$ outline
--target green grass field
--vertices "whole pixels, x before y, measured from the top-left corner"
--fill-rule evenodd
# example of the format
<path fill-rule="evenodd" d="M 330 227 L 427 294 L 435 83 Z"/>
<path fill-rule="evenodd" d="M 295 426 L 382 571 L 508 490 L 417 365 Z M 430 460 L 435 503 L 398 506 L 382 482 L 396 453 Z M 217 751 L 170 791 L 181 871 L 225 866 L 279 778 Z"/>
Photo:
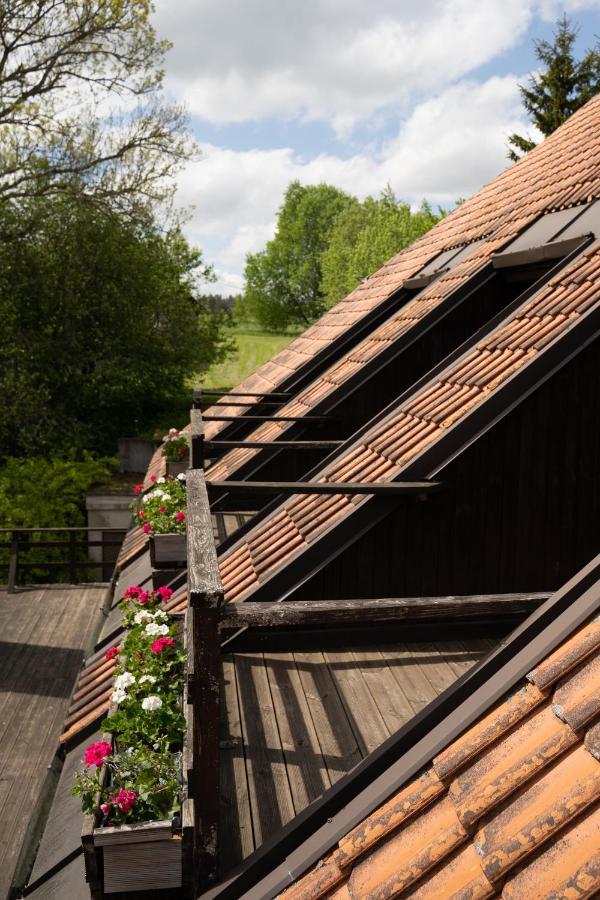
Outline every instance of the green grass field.
<path fill-rule="evenodd" d="M 237 346 L 237 351 L 222 363 L 213 366 L 194 383 L 200 383 L 204 388 L 224 392 L 239 384 L 251 373 L 281 350 L 298 334 L 299 330 L 282 333 L 266 333 L 241 324 L 230 330 L 231 336 L 235 339 Z"/>

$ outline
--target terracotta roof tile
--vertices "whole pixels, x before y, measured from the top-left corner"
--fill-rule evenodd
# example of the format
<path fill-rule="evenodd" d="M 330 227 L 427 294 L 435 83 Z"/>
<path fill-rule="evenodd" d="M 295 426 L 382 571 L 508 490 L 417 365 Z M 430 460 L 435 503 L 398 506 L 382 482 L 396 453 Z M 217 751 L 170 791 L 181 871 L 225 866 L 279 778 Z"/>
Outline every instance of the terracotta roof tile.
<path fill-rule="evenodd" d="M 506 880 L 501 897 L 511 900 L 580 900 L 594 896 L 600 888 L 600 806 L 595 806 L 546 847 L 520 871 Z"/>
<path fill-rule="evenodd" d="M 412 900 L 482 900 L 496 895 L 496 890 L 483 872 L 480 859 L 473 845 L 469 843 L 463 846 L 421 881 L 417 888 L 409 894 Z"/>
<path fill-rule="evenodd" d="M 429 232 L 393 258 L 277 355 L 238 386 L 237 391 L 275 390 L 291 375 L 313 360 L 317 353 L 382 304 L 408 279 L 445 250 L 481 241 L 470 254 L 435 282 L 416 299 L 408 303 L 345 356 L 353 361 L 365 361 L 378 353 L 383 346 L 445 299 L 451 291 L 519 233 L 544 213 L 589 202 L 600 195 L 600 156 L 588 138 L 600 118 L 600 105 L 597 97 L 518 164 L 508 168 Z M 218 462 L 214 468 L 214 478 L 226 478 L 240 463 L 254 455 L 254 451 L 245 450 Z M 334 385 L 351 373 L 343 373 L 344 359 L 330 367 L 322 380 Z M 238 416 L 253 406 L 253 399 L 246 407 L 212 408 L 206 412 Z M 225 427 L 225 423 L 206 423 L 206 437 L 210 439 Z M 266 438 L 267 430 L 272 433 L 271 423 L 252 431 L 253 439 Z M 306 400 L 315 383 L 300 394 Z"/>
<path fill-rule="evenodd" d="M 478 721 L 476 725 L 451 744 L 434 759 L 433 766 L 439 778 L 446 779 L 453 775 L 484 749 L 498 739 L 542 702 L 545 696 L 533 685 L 526 685 L 521 687 L 496 706 L 493 710 Z"/>
<path fill-rule="evenodd" d="M 362 822 L 339 842 L 340 855 L 339 860 L 342 867 L 347 866 L 374 844 L 378 842 L 408 818 L 414 815 L 444 792 L 444 786 L 433 770 L 428 770 L 419 778 L 400 791 L 374 814 Z"/>
<path fill-rule="evenodd" d="M 341 839 L 332 851 L 340 871 L 339 898 L 411 897 L 420 900 L 462 900 L 501 896 L 512 900 L 589 897 L 600 889 L 600 719 L 584 730 L 576 716 L 577 732 L 552 711 L 560 698 L 570 717 L 598 690 L 594 676 L 600 656 L 600 647 L 594 645 L 596 616 L 580 627 L 533 670 L 550 690 L 543 692 L 526 680 L 435 758 L 432 770 L 412 780 Z M 315 900 L 307 873 L 295 886 L 303 900 Z"/>
<path fill-rule="evenodd" d="M 527 677 L 534 684 L 539 688 L 544 690 L 563 676 L 600 647 L 600 616 L 596 616 L 592 621 L 588 623 L 560 646 L 557 650 L 540 663 Z"/>
<path fill-rule="evenodd" d="M 577 742 L 577 736 L 569 726 L 559 720 L 548 705 L 543 705 L 518 724 L 502 741 L 485 751 L 450 783 L 449 792 L 456 805 L 457 814 L 465 826 L 471 825 L 485 813 Z"/>
<path fill-rule="evenodd" d="M 554 695 L 552 709 L 557 716 L 569 724 L 572 729 L 577 730 L 586 724 L 600 712 L 600 656 L 594 655 L 558 683 Z"/>
<path fill-rule="evenodd" d="M 282 896 L 287 900 L 304 900 L 308 892 L 311 897 L 318 898 L 329 894 L 330 889 L 336 887 L 345 877 L 335 858 L 336 854 L 332 854 L 331 856 L 323 860 L 302 880 L 285 891 Z"/>
<path fill-rule="evenodd" d="M 600 799 L 600 765 L 581 743 L 562 757 L 551 769 L 546 771 L 525 789 L 521 791 L 483 826 L 474 838 L 474 846 L 481 858 L 484 872 L 491 881 L 496 881 L 590 805 Z"/>
<path fill-rule="evenodd" d="M 350 896 L 365 900 L 392 897 L 416 881 L 467 838 L 467 832 L 456 815 L 455 807 L 450 797 L 443 797 L 393 835 L 385 839 L 383 843 L 356 863 L 348 882 Z"/>

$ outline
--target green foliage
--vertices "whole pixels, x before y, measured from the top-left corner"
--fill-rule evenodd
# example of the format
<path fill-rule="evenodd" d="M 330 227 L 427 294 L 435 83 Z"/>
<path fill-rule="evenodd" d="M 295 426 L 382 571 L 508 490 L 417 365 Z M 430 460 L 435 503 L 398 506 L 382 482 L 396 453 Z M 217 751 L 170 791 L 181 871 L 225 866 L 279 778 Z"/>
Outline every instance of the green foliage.
<path fill-rule="evenodd" d="M 278 331 L 297 323 L 307 325 L 324 311 L 324 300 L 321 290 L 321 257 L 328 245 L 331 231 L 337 216 L 356 200 L 333 186 L 322 184 L 303 187 L 297 180 L 289 185 L 278 215 L 276 234 L 263 251 L 248 255 L 245 270 L 246 288 L 244 298 L 244 308 L 265 330 Z"/>
<path fill-rule="evenodd" d="M 186 377 L 225 357 L 229 345 L 224 331 L 229 314 L 212 310 L 199 299 L 199 284 L 212 275 L 197 250 L 192 250 L 178 230 L 163 234 L 150 220 L 136 226 L 115 215 L 67 200 L 42 201 L 31 204 L 26 212 L 4 208 L 0 214 L 6 234 L 11 228 L 16 239 L 0 241 L 0 387 L 4 401 L 0 413 L 0 457 L 84 448 L 111 453 L 118 437 L 141 433 L 174 406 L 187 388 Z"/>
<path fill-rule="evenodd" d="M 339 214 L 331 233 L 329 244 L 321 259 L 322 275 L 321 289 L 327 307 L 331 307 L 389 259 L 429 230 L 445 213 L 440 209 L 436 215 L 424 200 L 418 211 L 412 212 L 409 204 L 397 199 L 389 186 L 377 200 L 369 196 L 362 204 L 356 201 Z"/>
<path fill-rule="evenodd" d="M 523 105 L 531 117 L 532 122 L 544 136 L 548 136 L 591 98 L 600 91 L 600 55 L 598 43 L 578 61 L 574 58 L 573 47 L 578 31 L 565 14 L 562 19 L 558 20 L 553 42 L 539 40 L 535 42 L 535 53 L 543 67 L 539 74 L 530 74 L 528 87 L 520 86 Z M 521 136 L 515 133 L 509 137 L 508 158 L 514 161 L 537 145 L 531 138 Z"/>
<path fill-rule="evenodd" d="M 235 348 L 224 362 L 215 364 L 204 374 L 194 380 L 194 384 L 201 383 L 204 388 L 219 391 L 223 393 L 239 384 L 249 375 L 270 360 L 288 344 L 300 330 L 281 332 L 266 332 L 261 330 L 254 324 L 244 321 L 228 332 L 235 344 Z"/>
<path fill-rule="evenodd" d="M 83 453 L 83 459 L 28 457 L 6 459 L 0 470 L 0 523 L 2 527 L 20 526 L 25 528 L 40 527 L 71 527 L 85 525 L 85 496 L 92 486 L 110 481 L 112 468 L 116 461 L 108 458 L 95 459 L 88 453 Z"/>

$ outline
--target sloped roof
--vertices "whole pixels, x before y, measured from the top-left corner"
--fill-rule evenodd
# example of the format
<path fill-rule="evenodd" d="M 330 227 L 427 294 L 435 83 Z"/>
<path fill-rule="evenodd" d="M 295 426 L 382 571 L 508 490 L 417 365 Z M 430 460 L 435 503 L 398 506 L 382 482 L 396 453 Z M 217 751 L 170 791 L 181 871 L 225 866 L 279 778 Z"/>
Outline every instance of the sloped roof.
<path fill-rule="evenodd" d="M 437 898 L 543 898 L 590 897 L 600 888 L 600 630 L 600 618 L 596 614 L 534 668 L 510 694 L 435 757 L 430 766 L 340 839 L 331 853 L 281 895 L 286 900 L 313 900 L 325 896 L 339 900 L 371 900 L 390 897 Z"/>
<path fill-rule="evenodd" d="M 465 420 L 485 403 L 508 380 L 542 357 L 547 349 L 562 339 L 600 304 L 600 242 L 595 242 L 533 296 L 509 315 L 487 335 L 389 413 L 323 469 L 315 481 L 386 482 L 395 479 L 436 443 L 446 439 L 456 424 Z M 298 558 L 335 525 L 369 501 L 369 497 L 352 495 L 294 495 L 274 509 L 269 515 L 220 558 L 220 568 L 227 601 L 245 599 L 292 560 Z M 424 463 L 419 476 L 427 476 L 427 469 Z"/>
<path fill-rule="evenodd" d="M 600 145 L 589 138 L 600 125 L 600 97 L 596 97 L 518 163 L 510 167 L 439 223 L 429 232 L 393 258 L 279 353 L 236 387 L 236 391 L 273 391 L 362 319 L 382 304 L 430 260 L 441 252 L 486 238 L 485 242 L 448 274 L 423 293 L 420 300 L 409 304 L 376 331 L 378 341 L 391 340 L 443 299 L 494 253 L 543 213 L 587 202 L 600 195 Z M 356 352 L 345 356 L 349 365 L 358 365 L 376 351 L 373 334 Z M 221 407 L 208 409 L 206 414 L 240 416 L 248 406 Z M 224 422 L 210 422 L 205 425 L 205 436 L 210 439 L 226 426 Z M 311 405 L 310 396 L 294 407 L 299 415 Z M 348 377 L 343 368 L 335 377 Z"/>

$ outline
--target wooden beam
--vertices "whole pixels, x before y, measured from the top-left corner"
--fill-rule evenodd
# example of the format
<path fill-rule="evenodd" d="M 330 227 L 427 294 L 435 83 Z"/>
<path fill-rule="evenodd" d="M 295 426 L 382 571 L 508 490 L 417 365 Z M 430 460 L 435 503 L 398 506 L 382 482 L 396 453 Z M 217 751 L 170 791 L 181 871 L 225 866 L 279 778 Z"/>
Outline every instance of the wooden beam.
<path fill-rule="evenodd" d="M 424 494 L 437 489 L 441 486 L 439 482 L 420 481 L 416 482 L 379 482 L 375 483 L 357 482 L 270 482 L 228 481 L 206 482 L 210 497 L 222 492 L 235 493 L 274 494 L 328 494 L 379 495 L 391 496 L 400 495 L 417 495 Z"/>
<path fill-rule="evenodd" d="M 205 456 L 217 455 L 221 452 L 237 448 L 262 449 L 292 449 L 311 450 L 334 449 L 344 442 L 340 440 L 288 441 L 254 441 L 241 439 L 237 441 L 233 440 L 229 441 L 205 441 L 204 448 Z"/>
<path fill-rule="evenodd" d="M 247 408 L 252 405 L 251 401 L 243 402 L 223 400 L 213 401 L 206 401 L 204 402 L 212 407 L 238 407 Z M 264 407 L 268 406 L 273 407 L 280 407 L 285 402 L 284 400 L 276 401 L 266 401 L 260 400 L 257 405 Z"/>
<path fill-rule="evenodd" d="M 512 593 L 504 594 L 461 596 L 312 601 L 248 602 L 225 605 L 222 609 L 220 625 L 222 629 L 253 628 L 280 628 L 395 622 L 401 621 L 430 621 L 452 619 L 492 618 L 507 615 L 521 615 L 529 613 L 549 597 L 549 593 Z"/>
<path fill-rule="evenodd" d="M 209 395 L 214 395 L 220 397 L 241 397 L 262 398 L 262 397 L 287 399 L 292 396 L 292 392 L 266 392 L 262 393 L 242 392 L 222 392 L 214 390 L 210 391 L 202 388 L 200 396 Z"/>
<path fill-rule="evenodd" d="M 228 416 L 220 416 L 203 416 L 203 421 L 207 422 L 214 421 L 230 421 L 234 422 L 241 421 L 248 421 L 252 422 L 267 421 L 323 423 L 332 421 L 332 417 L 325 415 L 288 416 L 268 415 L 250 415 Z"/>
<path fill-rule="evenodd" d="M 187 502 L 187 536 L 189 605 L 187 611 L 188 697 L 193 706 L 193 751 L 197 769 L 192 796 L 195 814 L 195 869 L 201 891 L 217 878 L 217 840 L 219 816 L 219 710 L 220 704 L 219 687 L 221 666 L 218 627 L 223 591 L 212 531 L 212 522 L 207 493 L 202 470 L 193 469 L 188 472 L 186 480 Z"/>

